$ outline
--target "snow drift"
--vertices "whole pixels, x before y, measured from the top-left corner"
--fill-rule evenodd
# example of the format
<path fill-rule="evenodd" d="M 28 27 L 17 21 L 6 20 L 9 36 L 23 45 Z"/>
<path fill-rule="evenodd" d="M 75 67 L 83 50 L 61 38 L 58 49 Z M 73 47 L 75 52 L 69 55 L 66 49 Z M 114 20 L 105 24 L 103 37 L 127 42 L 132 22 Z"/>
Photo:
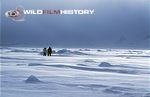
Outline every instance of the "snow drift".
<path fill-rule="evenodd" d="M 36 77 L 33 75 L 29 76 L 25 81 L 27 83 L 41 83 L 43 81 L 41 81 Z"/>

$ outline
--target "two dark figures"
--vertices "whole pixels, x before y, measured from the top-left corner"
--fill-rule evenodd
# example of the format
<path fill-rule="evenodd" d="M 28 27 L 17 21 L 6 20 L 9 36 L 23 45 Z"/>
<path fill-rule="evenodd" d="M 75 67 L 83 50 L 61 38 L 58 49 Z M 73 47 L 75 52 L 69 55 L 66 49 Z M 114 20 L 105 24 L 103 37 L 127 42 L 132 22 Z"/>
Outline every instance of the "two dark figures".
<path fill-rule="evenodd" d="M 43 56 L 47 56 L 45 55 L 51 56 L 52 52 L 52 48 L 50 46 L 48 49 L 46 48 L 43 49 Z"/>

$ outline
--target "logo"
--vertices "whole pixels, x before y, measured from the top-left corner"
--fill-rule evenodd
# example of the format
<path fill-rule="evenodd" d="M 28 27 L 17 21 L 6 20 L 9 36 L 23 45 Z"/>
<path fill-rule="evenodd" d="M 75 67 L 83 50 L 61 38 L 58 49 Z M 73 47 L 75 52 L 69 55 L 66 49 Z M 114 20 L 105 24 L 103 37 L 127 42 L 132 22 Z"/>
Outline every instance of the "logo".
<path fill-rule="evenodd" d="M 23 7 L 18 7 L 14 10 L 11 10 L 6 12 L 5 15 L 6 17 L 10 18 L 15 21 L 24 21 L 24 16 Z"/>
<path fill-rule="evenodd" d="M 5 12 L 6 17 L 10 18 L 15 21 L 24 21 L 25 19 L 24 20 L 25 15 L 53 15 L 51 14 L 56 15 L 92 15 L 96 12 L 95 11 L 94 9 L 67 9 L 59 10 L 61 9 L 57 10 L 58 9 L 43 10 L 40 9 L 36 10 L 32 9 L 28 10 L 24 10 L 24 8 L 22 7 L 18 7 L 14 10 L 7 11 L 6 14 Z"/>

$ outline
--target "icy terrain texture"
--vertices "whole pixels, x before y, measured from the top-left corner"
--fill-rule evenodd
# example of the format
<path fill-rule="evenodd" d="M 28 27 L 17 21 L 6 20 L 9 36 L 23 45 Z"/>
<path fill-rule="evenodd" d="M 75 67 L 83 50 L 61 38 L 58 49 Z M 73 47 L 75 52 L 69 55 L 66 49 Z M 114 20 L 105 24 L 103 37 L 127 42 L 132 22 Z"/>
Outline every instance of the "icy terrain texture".
<path fill-rule="evenodd" d="M 0 52 L 1 66 L 1 97 L 150 97 L 149 84 L 149 67 L 150 51 L 148 50 L 114 49 L 85 49 L 79 48 L 81 49 L 58 48 L 54 49 L 52 56 L 42 56 L 41 54 L 42 48 L 30 48 L 8 47 L 0 47 L 1 53 Z"/>

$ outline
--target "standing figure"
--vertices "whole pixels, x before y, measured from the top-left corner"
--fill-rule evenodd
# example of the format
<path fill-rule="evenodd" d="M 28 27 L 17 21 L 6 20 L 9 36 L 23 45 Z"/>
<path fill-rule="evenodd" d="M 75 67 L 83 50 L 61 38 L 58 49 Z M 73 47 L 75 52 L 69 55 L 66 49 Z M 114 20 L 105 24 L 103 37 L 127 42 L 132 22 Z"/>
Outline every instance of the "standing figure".
<path fill-rule="evenodd" d="M 46 56 L 47 49 L 45 47 L 43 50 L 43 56 Z"/>
<path fill-rule="evenodd" d="M 50 46 L 48 49 L 48 56 L 51 56 L 52 52 L 52 48 Z"/>

